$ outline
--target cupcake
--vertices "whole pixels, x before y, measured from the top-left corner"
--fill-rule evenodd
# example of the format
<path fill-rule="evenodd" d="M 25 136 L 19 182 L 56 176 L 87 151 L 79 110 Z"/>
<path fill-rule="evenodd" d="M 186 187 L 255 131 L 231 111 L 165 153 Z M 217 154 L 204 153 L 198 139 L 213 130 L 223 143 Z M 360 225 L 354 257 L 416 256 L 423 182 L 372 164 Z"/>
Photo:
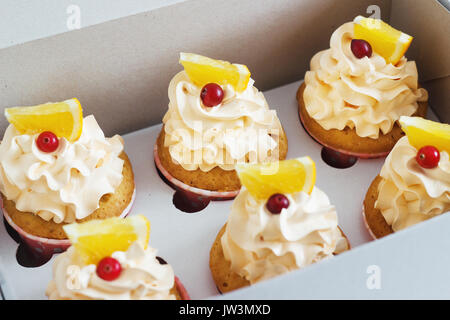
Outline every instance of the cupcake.
<path fill-rule="evenodd" d="M 147 245 L 151 225 L 144 216 L 138 215 L 126 219 L 112 218 L 101 220 L 94 220 L 79 224 L 71 224 L 64 227 L 73 245 L 65 252 L 61 254 L 54 260 L 53 269 L 53 277 L 46 290 L 46 294 L 50 300 L 183 300 L 189 299 L 188 293 L 174 273 L 172 267 L 161 258 L 157 256 L 157 251 Z"/>
<path fill-rule="evenodd" d="M 363 218 L 370 234 L 375 238 L 380 238 L 418 223 L 450 211 L 450 125 L 434 122 L 417 117 L 404 117 L 400 117 L 400 123 L 406 134 L 396 144 L 386 159 L 380 173 L 372 182 L 367 192 L 364 202 Z"/>
<path fill-rule="evenodd" d="M 122 138 L 117 135 L 111 138 L 105 138 L 104 134 L 93 116 L 88 116 L 83 119 L 81 106 L 76 98 L 59 103 L 50 103 L 32 107 L 7 108 L 4 113 L 10 123 L 0 144 L 0 189 L 3 213 L 8 222 L 30 246 L 41 252 L 53 253 L 66 249 L 70 244 L 63 230 L 63 226 L 69 223 L 123 216 L 129 212 L 135 193 L 135 187 L 132 166 L 125 152 Z"/>
<path fill-rule="evenodd" d="M 155 161 L 159 170 L 167 180 L 180 189 L 213 198 L 232 198 L 237 194 L 241 186 L 235 170 L 235 165 L 240 162 L 264 162 L 286 158 L 287 150 L 287 138 L 275 110 L 270 110 L 264 95 L 253 86 L 254 83 L 246 66 L 215 60 L 194 54 L 180 53 L 180 63 L 184 65 L 184 70 L 175 75 L 169 85 L 169 108 L 163 119 L 163 125 L 155 147 Z"/>
<path fill-rule="evenodd" d="M 344 154 L 364 158 L 372 158 L 386 156 L 403 134 L 398 123 L 400 116 L 426 116 L 428 94 L 426 90 L 419 87 L 417 69 L 414 61 L 408 61 L 404 55 L 412 40 L 411 36 L 405 34 L 391 27 L 382 21 L 359 16 L 352 22 L 343 24 L 331 36 L 330 49 L 318 52 L 311 60 L 310 71 L 306 72 L 304 81 L 297 92 L 300 119 L 305 129 L 313 138 L 324 146 Z"/>
<path fill-rule="evenodd" d="M 228 220 L 218 234 L 210 252 L 210 268 L 218 290 L 223 293 L 256 283 L 312 264 L 349 249 L 350 244 L 338 225 L 336 209 L 330 202 L 326 194 L 314 185 L 315 179 L 315 165 L 309 157 L 280 161 L 273 172 L 264 172 L 263 165 L 238 165 L 239 176 L 243 185 L 239 194 L 233 202 Z"/>

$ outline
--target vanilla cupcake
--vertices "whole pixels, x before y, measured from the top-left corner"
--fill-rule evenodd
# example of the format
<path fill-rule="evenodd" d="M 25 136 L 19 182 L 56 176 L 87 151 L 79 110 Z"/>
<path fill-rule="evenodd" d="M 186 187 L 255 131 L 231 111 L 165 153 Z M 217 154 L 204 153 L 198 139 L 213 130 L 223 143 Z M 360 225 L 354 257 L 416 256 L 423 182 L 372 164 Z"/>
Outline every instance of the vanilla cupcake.
<path fill-rule="evenodd" d="M 305 129 L 312 137 L 324 146 L 343 153 L 364 158 L 386 156 L 403 134 L 397 122 L 402 115 L 409 116 L 414 115 L 425 116 L 428 96 L 426 90 L 419 87 L 417 69 L 414 61 L 408 61 L 404 54 L 413 38 L 392 28 L 381 21 L 358 17 L 352 22 L 343 24 L 332 34 L 329 49 L 317 53 L 311 60 L 310 71 L 306 72 L 304 81 L 297 93 L 300 118 Z M 398 51 L 389 51 L 390 45 L 385 42 L 390 38 L 396 38 Z"/>
<path fill-rule="evenodd" d="M 230 215 L 226 224 L 220 231 L 210 251 L 210 268 L 215 282 L 220 292 L 226 292 L 256 283 L 294 270 L 303 268 L 324 259 L 329 258 L 350 248 L 347 239 L 338 226 L 338 219 L 335 207 L 330 202 L 326 194 L 317 187 L 313 187 L 310 192 L 300 191 L 289 193 L 275 193 L 269 197 L 259 197 L 252 195 L 243 182 L 243 186 L 239 194 L 233 202 Z M 271 188 L 270 180 L 261 183 L 261 189 Z M 283 189 L 275 188 L 273 192 Z"/>
<path fill-rule="evenodd" d="M 72 242 L 72 246 L 54 260 L 53 269 L 53 277 L 46 290 L 46 294 L 50 300 L 174 300 L 189 299 L 188 293 L 176 276 L 171 266 L 158 256 L 156 250 L 148 246 L 150 223 L 143 215 L 138 215 L 124 219 L 112 218 L 101 220 L 94 220 L 79 224 L 66 225 L 64 229 Z"/>
<path fill-rule="evenodd" d="M 264 95 L 254 87 L 249 73 L 244 83 L 234 83 L 225 75 L 221 77 L 221 68 L 212 68 L 199 75 L 190 69 L 187 60 L 197 58 L 201 66 L 207 68 L 209 63 L 222 65 L 224 69 L 230 68 L 236 72 L 247 67 L 240 65 L 236 65 L 191 54 L 181 54 L 181 63 L 185 66 L 185 70 L 178 73 L 169 83 L 169 108 L 163 119 L 163 126 L 155 147 L 155 161 L 158 168 L 169 181 L 184 189 L 200 194 L 235 197 L 240 188 L 240 183 L 235 170 L 235 165 L 240 162 L 252 161 L 261 162 L 272 160 L 284 159 L 287 152 L 287 138 L 274 109 L 270 110 Z M 207 79 L 198 80 L 201 75 Z"/>
<path fill-rule="evenodd" d="M 433 122 L 418 118 L 402 117 L 400 121 L 404 123 L 406 132 L 408 125 L 424 128 L 415 135 L 413 131 L 399 140 L 386 159 L 380 173 L 374 180 L 369 188 L 364 201 L 364 220 L 371 235 L 375 238 L 380 238 L 434 217 L 450 211 L 450 163 L 449 159 L 450 141 L 450 126 Z M 433 127 L 443 128 L 433 136 Z"/>
<path fill-rule="evenodd" d="M 3 202 L 3 212 L 7 221 L 22 237 L 31 246 L 41 252 L 51 250 L 59 251 L 68 247 L 69 243 L 62 227 L 68 223 L 126 215 L 130 209 L 135 193 L 134 177 L 130 161 L 125 153 L 122 138 L 117 135 L 111 138 L 106 138 L 93 115 L 81 119 L 79 137 L 70 141 L 65 137 L 46 130 L 51 130 L 57 133 L 63 122 L 56 123 L 54 128 L 49 124 L 50 128 L 32 128 L 28 134 L 14 118 L 15 110 L 7 109 L 7 116 L 11 123 L 7 129 L 0 145 L 0 191 Z M 36 107 L 22 107 L 19 111 L 33 117 L 44 117 L 38 123 L 45 124 L 52 121 L 46 122 L 45 108 L 50 108 L 55 105 L 58 112 L 62 113 L 63 105 L 71 105 L 76 98 L 59 104 L 47 104 Z"/>
<path fill-rule="evenodd" d="M 55 259 L 53 266 L 53 278 L 47 287 L 46 294 L 50 300 L 176 300 L 187 299 L 186 291 L 174 274 L 172 267 L 168 264 L 162 264 L 156 255 L 157 251 L 150 247 L 144 250 L 139 243 L 134 242 L 127 251 L 116 251 L 110 256 L 121 265 L 121 275 L 113 281 L 104 280 L 98 275 L 96 266 L 92 264 L 86 265 L 80 262 L 75 253 L 76 249 L 71 247 Z"/>

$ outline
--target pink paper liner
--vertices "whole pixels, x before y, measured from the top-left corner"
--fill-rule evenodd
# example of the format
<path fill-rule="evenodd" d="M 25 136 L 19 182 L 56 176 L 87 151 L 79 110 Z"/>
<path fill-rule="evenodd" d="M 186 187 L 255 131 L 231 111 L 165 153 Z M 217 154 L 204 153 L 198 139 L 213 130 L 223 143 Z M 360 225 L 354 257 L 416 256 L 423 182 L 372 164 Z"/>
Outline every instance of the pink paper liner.
<path fill-rule="evenodd" d="M 51 239 L 40 237 L 28 233 L 14 223 L 12 219 L 4 207 L 3 202 L 0 196 L 0 207 L 4 217 L 10 226 L 19 234 L 21 238 L 28 247 L 40 255 L 45 256 L 49 256 L 54 254 L 63 252 L 69 248 L 71 244 L 70 240 L 66 239 L 62 240 L 55 239 Z M 120 216 L 123 218 L 127 216 L 131 210 L 133 204 L 135 199 L 136 193 L 136 188 L 133 193 L 132 198 L 128 207 L 124 210 Z"/>
<path fill-rule="evenodd" d="M 339 226 L 338 227 L 338 228 L 342 235 L 346 240 L 348 246 L 346 251 L 352 250 L 351 249 L 352 247 L 350 242 L 347 236 Z"/>
<path fill-rule="evenodd" d="M 333 147 L 321 141 L 310 132 L 307 127 L 304 123 L 304 120 L 300 111 L 300 109 L 298 112 L 301 123 L 306 132 L 317 142 L 323 146 L 327 148 L 338 152 L 346 155 L 351 156 L 357 157 L 363 159 L 373 159 L 377 158 L 386 157 L 390 152 L 390 151 L 371 154 L 353 152 L 346 150 Z"/>
<path fill-rule="evenodd" d="M 175 284 L 176 288 L 180 295 L 182 300 L 191 300 L 191 299 L 187 291 L 181 282 L 178 277 L 175 276 Z"/>
<path fill-rule="evenodd" d="M 163 167 L 159 158 L 158 151 L 158 147 L 155 143 L 154 150 L 154 159 L 157 169 L 163 176 L 172 187 L 177 190 L 181 190 L 192 196 L 199 198 L 198 200 L 211 200 L 215 201 L 226 200 L 234 199 L 238 194 L 240 190 L 224 192 L 211 191 L 193 187 L 186 184 L 175 178 Z"/>
<path fill-rule="evenodd" d="M 363 221 L 366 228 L 368 232 L 373 239 L 373 240 L 377 240 L 378 239 L 373 233 L 369 226 L 366 218 L 365 213 L 364 206 L 362 209 Z"/>

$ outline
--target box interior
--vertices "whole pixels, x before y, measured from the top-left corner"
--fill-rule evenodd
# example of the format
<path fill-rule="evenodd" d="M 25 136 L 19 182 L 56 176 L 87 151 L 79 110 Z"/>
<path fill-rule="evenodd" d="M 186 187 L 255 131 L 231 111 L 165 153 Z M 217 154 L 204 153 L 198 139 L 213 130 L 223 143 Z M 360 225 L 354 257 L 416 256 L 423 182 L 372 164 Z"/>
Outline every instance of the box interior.
<path fill-rule="evenodd" d="M 448 11 L 437 1 L 404 0 L 320 1 L 258 0 L 258 6 L 251 0 L 191 0 L 169 6 L 0 50 L 0 94 L 2 108 L 23 105 L 30 105 L 76 97 L 81 101 L 85 114 L 94 114 L 107 135 L 128 133 L 159 123 L 168 105 L 167 87 L 172 76 L 182 68 L 177 62 L 179 51 L 192 52 L 248 65 L 259 90 L 267 90 L 302 79 L 313 54 L 328 47 L 331 34 L 337 27 L 359 15 L 368 15 L 365 10 L 371 5 L 379 5 L 382 19 L 388 21 L 395 27 L 414 36 L 414 41 L 406 56 L 417 63 L 420 83 L 429 91 L 431 107 L 441 121 L 450 122 L 450 115 L 446 102 L 450 101 L 450 63 L 448 56 L 450 41 L 446 31 L 450 29 L 450 17 Z M 246 297 L 263 298 L 338 297 L 358 298 L 394 297 L 400 293 L 408 294 L 410 288 L 420 297 L 439 287 L 439 279 L 444 279 L 450 261 L 440 258 L 448 246 L 445 232 L 450 226 L 449 215 L 437 218 L 384 239 L 357 248 L 337 258 L 237 292 L 223 297 L 241 299 Z M 365 282 L 355 281 L 355 277 L 367 276 L 364 271 L 368 264 L 380 265 L 386 277 L 386 286 L 381 290 L 368 292 Z M 5 118 L 0 117 L 0 132 L 2 136 L 7 124 Z M 346 295 L 339 296 L 339 290 L 328 291 L 345 285 Z M 448 293 L 443 287 L 435 296 Z M 427 282 L 431 285 L 418 292 Z M 293 280 L 298 281 L 295 286 L 289 285 Z M 413 264 L 406 270 L 406 262 Z M 332 278 L 333 273 L 341 276 Z"/>
<path fill-rule="evenodd" d="M 158 254 L 170 264 L 187 289 L 193 299 L 220 298 L 209 268 L 209 252 L 218 232 L 226 221 L 231 209 L 232 201 L 213 201 L 202 211 L 190 214 L 180 211 L 173 204 L 174 190 L 160 178 L 153 162 L 153 146 L 161 129 L 161 123 L 147 128 L 123 135 L 126 150 L 135 171 L 136 197 L 132 213 L 146 215 L 151 222 L 150 246 L 158 250 Z M 296 92 L 302 81 L 299 81 L 264 92 L 266 99 L 279 113 L 280 120 L 290 141 L 288 157 L 293 158 L 309 155 L 315 163 L 317 170 L 316 186 L 328 196 L 338 215 L 338 224 L 348 238 L 353 250 L 367 247 L 371 253 L 371 237 L 363 225 L 362 212 L 362 203 L 368 187 L 381 168 L 384 162 L 383 158 L 366 160 L 360 159 L 351 167 L 344 169 L 337 169 L 325 163 L 321 156 L 322 147 L 309 137 L 299 122 L 297 101 L 290 95 Z M 0 285 L 13 293 L 7 298 L 30 299 L 45 299 L 45 289 L 52 278 L 52 266 L 56 255 L 49 261 L 39 267 L 25 268 L 18 264 L 16 257 L 21 248 L 5 230 L 5 224 L 0 224 L 0 256 L 4 259 L 0 263 L 0 283 L 1 274 L 5 275 L 6 286 Z M 367 276 L 363 268 L 357 272 L 351 267 L 355 260 L 361 265 L 378 265 L 393 274 L 398 270 L 385 267 L 396 257 L 386 251 L 386 255 L 377 255 L 376 259 L 367 259 L 366 253 L 357 253 L 348 256 L 354 258 L 342 258 L 344 262 L 348 261 L 348 269 L 344 270 L 325 271 L 339 277 L 354 277 L 355 281 Z M 304 272 L 335 259 L 331 259 L 293 272 L 300 280 L 283 289 L 278 284 L 278 277 L 267 281 L 283 292 L 290 292 L 291 296 L 286 293 L 285 298 L 297 298 L 312 290 L 310 287 L 298 288 L 299 284 L 304 283 Z M 265 293 L 267 297 L 279 298 L 279 291 L 269 291 Z M 329 275 L 307 280 L 325 285 L 322 279 L 326 279 Z M 342 296 L 348 296 L 354 292 L 342 287 Z M 316 291 L 326 297 L 332 293 L 328 290 L 324 289 Z M 259 292 L 257 287 L 248 291 L 248 298 Z M 363 282 L 358 282 L 362 291 L 367 290 Z M 405 250 L 394 244 L 391 250 Z M 428 244 L 434 249 L 442 244 Z M 436 120 L 431 111 L 429 117 Z M 422 290 L 433 290 L 432 286 Z M 410 233 L 409 229 L 400 233 Z"/>

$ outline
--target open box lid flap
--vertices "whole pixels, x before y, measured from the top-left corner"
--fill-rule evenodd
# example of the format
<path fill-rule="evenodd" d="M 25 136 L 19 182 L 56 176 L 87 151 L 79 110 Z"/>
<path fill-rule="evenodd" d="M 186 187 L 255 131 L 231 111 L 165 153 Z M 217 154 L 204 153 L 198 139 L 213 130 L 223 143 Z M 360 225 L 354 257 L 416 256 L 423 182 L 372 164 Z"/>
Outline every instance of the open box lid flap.
<path fill-rule="evenodd" d="M 413 6 L 409 0 L 315 1 L 265 0 L 259 7 L 251 0 L 227 1 L 191 0 L 49 37 L 0 50 L 0 98 L 3 107 L 34 105 L 50 101 L 61 101 L 75 96 L 81 101 L 86 114 L 94 114 L 107 135 L 127 133 L 160 122 L 168 104 L 167 87 L 172 76 L 182 68 L 177 64 L 179 51 L 198 53 L 248 65 L 259 89 L 265 90 L 301 79 L 309 68 L 310 59 L 315 53 L 328 47 L 331 34 L 338 26 L 358 15 L 367 15 L 366 11 L 369 6 L 379 6 L 382 20 L 391 21 L 395 26 L 416 37 L 407 56 L 417 59 L 420 81 L 442 78 L 450 69 L 450 61 L 447 57 L 450 40 L 446 33 L 450 22 L 448 11 L 436 1 L 415 1 Z M 435 100 L 436 108 L 442 120 L 443 101 Z M 5 117 L 0 117 L 0 134 L 6 129 L 7 123 Z M 211 14 L 211 8 L 222 14 L 218 15 Z"/>
<path fill-rule="evenodd" d="M 2 107 L 33 105 L 76 97 L 81 101 L 86 114 L 96 115 L 106 135 L 127 133 L 160 122 L 168 104 L 167 87 L 171 77 L 182 68 L 177 64 L 179 51 L 200 53 L 205 55 L 248 65 L 259 89 L 265 90 L 301 79 L 309 68 L 310 59 L 318 51 L 328 48 L 331 34 L 342 23 L 350 21 L 357 15 L 365 15 L 369 6 L 379 6 L 382 20 L 388 21 L 415 37 L 408 57 L 417 59 L 420 81 L 435 79 L 448 75 L 450 62 L 447 58 L 450 40 L 444 30 L 449 30 L 450 17 L 447 10 L 436 1 L 415 1 L 413 6 L 409 0 L 314 1 L 266 0 L 259 7 L 251 0 L 227 1 L 191 0 L 49 37 L 6 48 L 0 50 L 0 98 Z M 436 110 L 443 120 L 443 101 L 435 100 Z M 0 134 L 6 129 L 7 123 L 5 117 L 0 117 Z M 211 8 L 222 14 L 218 15 L 211 14 Z"/>

